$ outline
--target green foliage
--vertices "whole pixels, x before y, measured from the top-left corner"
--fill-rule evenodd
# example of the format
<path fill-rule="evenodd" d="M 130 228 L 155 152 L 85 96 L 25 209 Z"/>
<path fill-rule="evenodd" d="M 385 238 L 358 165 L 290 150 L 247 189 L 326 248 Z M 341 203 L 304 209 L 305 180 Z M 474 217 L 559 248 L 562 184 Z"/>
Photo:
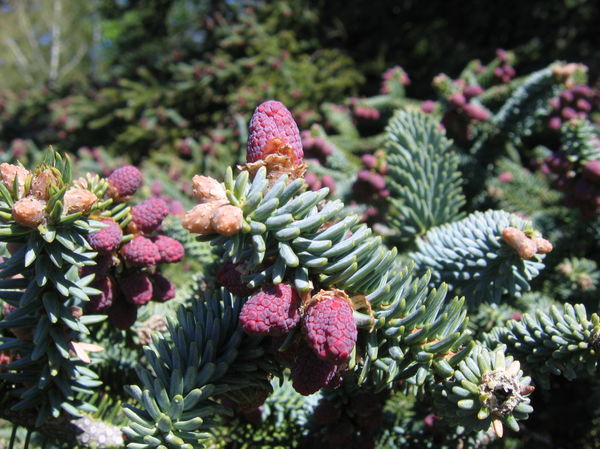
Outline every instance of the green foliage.
<path fill-rule="evenodd" d="M 196 241 L 173 215 L 164 221 L 162 232 L 181 242 L 188 253 L 183 264 L 160 269 L 177 288 L 176 300 L 143 306 L 132 329 L 122 332 L 77 311 L 95 290 L 89 288 L 92 277 L 80 279 L 77 268 L 94 262 L 84 235 L 99 226 L 92 218 L 113 217 L 127 230 L 130 206 L 105 200 L 103 180 L 88 176 L 89 187 L 101 198 L 95 209 L 63 222 L 64 189 L 72 185 L 67 166 L 57 165 L 68 180 L 54 189 L 48 209 L 49 225 L 25 229 L 13 223 L 14 186 L 0 185 L 0 240 L 12 243 L 1 247 L 0 297 L 18 310 L 0 314 L 0 384 L 3 416 L 18 424 L 33 446 L 45 444 L 49 425 L 87 423 L 80 440 L 62 441 L 67 446 L 95 446 L 105 434 L 86 430 L 125 426 L 131 448 L 373 447 L 423 448 L 565 446 L 594 441 L 598 318 L 569 303 L 584 303 L 590 312 L 597 309 L 599 219 L 592 218 L 600 187 L 585 164 L 598 158 L 597 97 L 584 95 L 588 110 L 558 130 L 547 123 L 552 105 L 547 100 L 584 80 L 582 66 L 549 62 L 551 41 L 581 40 L 581 55 L 594 56 L 585 34 L 598 9 L 588 1 L 539 3 L 511 8 L 470 4 L 441 15 L 438 1 L 417 7 L 401 1 L 394 8 L 370 3 L 368 16 L 351 1 L 345 9 L 322 2 L 232 2 L 197 0 L 101 1 L 98 24 L 103 31 L 102 76 L 95 82 L 0 95 L 0 161 L 44 162 L 40 148 L 49 143 L 77 154 L 74 178 L 89 171 L 105 175 L 120 165 L 137 161 L 147 183 L 140 195 L 164 198 L 170 205 L 192 207 L 189 181 L 194 173 L 213 175 L 244 159 L 247 119 L 255 105 L 271 97 L 286 103 L 299 123 L 312 180 L 267 180 L 264 172 L 225 175 L 228 202 L 243 209 L 243 230 L 234 236 L 208 236 Z M 304 398 L 293 391 L 274 344 L 286 349 L 303 340 L 302 330 L 294 330 L 285 343 L 243 335 L 236 318 L 245 300 L 214 289 L 216 268 L 228 260 L 241 264 L 249 287 L 293 283 L 305 301 L 321 289 L 340 289 L 350 294 L 359 331 L 355 350 L 346 364 L 336 366 L 343 380 L 341 387 Z M 483 35 L 518 41 L 524 35 L 513 19 L 521 16 L 538 25 L 541 10 L 552 27 L 544 29 L 545 42 L 533 41 L 484 63 L 466 58 L 490 55 L 490 47 L 476 53 Z M 501 235 L 511 225 L 536 238 L 540 229 L 555 247 L 543 264 L 541 255 L 523 260 Z M 527 373 L 548 390 L 536 393 L 537 412 L 524 433 L 497 438 L 502 427 L 514 428 L 530 411 Z M 104 346 L 87 366 L 73 350 L 77 342 Z M 320 423 L 319 407 L 329 401 L 340 416 L 336 423 Z M 49 415 L 40 428 L 16 420 L 14 412 L 35 417 Z M 566 418 L 561 408 L 574 398 L 586 403 Z M 451 31 L 456 25 L 471 39 L 458 47 Z M 380 89 L 377 72 L 399 63 L 409 70 L 413 85 L 399 65 L 386 72 Z M 589 210 L 566 209 L 586 194 Z M 335 180 L 335 194 L 316 186 L 330 184 L 313 176 Z M 473 33 L 471 23 L 485 23 L 489 33 Z M 442 69 L 459 76 L 437 76 L 430 91 L 430 77 Z M 515 65 L 519 78 L 497 74 Z M 438 102 L 425 103 L 405 95 L 427 98 L 436 93 Z M 359 170 L 376 175 L 357 183 Z M 16 22 L 1 29 L 10 38 Z M 374 401 L 382 416 L 368 414 Z M 421 20 L 427 24 L 426 33 L 416 31 Z M 399 252 L 384 243 L 402 242 Z M 398 29 L 397 14 L 408 17 Z M 129 267 L 121 261 L 112 274 Z M 549 170 L 551 153 L 558 172 Z M 523 362 L 524 375 L 511 357 Z M 32 403 L 27 410 L 10 410 Z M 414 64 L 427 55 L 427 64 Z"/>
<path fill-rule="evenodd" d="M 548 100 L 559 93 L 561 86 L 561 81 L 553 71 L 553 67 L 548 67 L 529 75 L 493 117 L 491 121 L 499 134 L 508 137 L 509 141 L 517 144 L 525 137 L 531 134 L 533 127 L 539 123 L 540 118 L 548 115 L 550 111 Z"/>
<path fill-rule="evenodd" d="M 547 177 L 538 172 L 533 173 L 525 168 L 519 163 L 508 158 L 502 158 L 496 162 L 496 172 L 498 176 L 489 179 L 487 190 L 490 196 L 496 200 L 499 207 L 508 212 L 521 214 L 529 217 L 535 224 L 539 220 L 543 222 L 545 217 L 554 213 L 559 212 L 561 195 L 550 187 Z"/>
<path fill-rule="evenodd" d="M 410 254 L 416 265 L 419 272 L 432 271 L 432 279 L 433 283 L 446 282 L 457 293 L 465 296 L 469 304 L 474 307 L 482 302 L 499 302 L 504 294 L 514 296 L 530 289 L 529 281 L 538 275 L 543 266 L 540 255 L 536 255 L 532 260 L 521 259 L 517 253 L 502 240 L 502 230 L 510 226 L 516 227 L 521 230 L 529 230 L 530 224 L 518 217 L 503 211 L 473 212 L 465 219 L 431 229 L 426 235 L 416 241 L 417 251 Z"/>
<path fill-rule="evenodd" d="M 90 213 L 103 211 L 111 202 L 96 202 L 90 211 L 70 213 L 63 205 L 65 194 L 71 185 L 71 161 L 49 152 L 46 161 L 38 170 L 49 168 L 58 176 L 58 183 L 50 186 L 48 200 L 46 204 L 47 222 L 36 227 L 24 227 L 13 221 L 11 212 L 15 203 L 19 198 L 16 180 L 12 193 L 3 184 L 0 188 L 3 221 L 0 225 L 0 239 L 18 247 L 11 257 L 2 263 L 0 274 L 2 285 L 1 299 L 16 309 L 0 321 L 0 329 L 13 329 L 14 336 L 2 335 L 0 349 L 13 351 L 21 356 L 5 366 L 6 371 L 0 374 L 0 380 L 19 385 L 12 393 L 19 399 L 10 406 L 14 410 L 37 409 L 36 425 L 40 425 L 51 416 L 56 418 L 65 412 L 76 417 L 95 409 L 84 399 L 100 384 L 95 373 L 77 356 L 73 355 L 73 335 L 90 333 L 88 325 L 101 321 L 105 317 L 90 315 L 78 317 L 72 312 L 73 308 L 81 308 L 97 290 L 88 287 L 91 277 L 80 279 L 78 269 L 85 265 L 94 265 L 94 255 L 84 236 L 91 230 L 97 229 L 98 223 L 89 218 Z M 106 189 L 106 184 L 101 184 L 94 190 L 99 198 Z"/>
<path fill-rule="evenodd" d="M 600 319 L 595 313 L 588 317 L 584 306 L 565 304 L 561 306 L 551 306 L 548 311 L 539 309 L 532 313 L 524 314 L 520 320 L 509 320 L 505 326 L 494 329 L 487 338 L 489 345 L 493 347 L 498 343 L 506 344 L 508 352 L 521 360 L 534 377 L 535 381 L 545 388 L 550 388 L 549 375 L 562 375 L 570 380 L 595 375 L 598 358 L 598 341 L 600 329 Z"/>
<path fill-rule="evenodd" d="M 434 119 L 420 111 L 408 110 L 397 113 L 391 120 L 386 130 L 387 135 L 386 150 L 389 174 L 387 181 L 390 192 L 389 196 L 391 207 L 389 224 L 399 230 L 401 239 L 406 240 L 422 235 L 431 228 L 463 217 L 460 208 L 466 203 L 461 190 L 461 176 L 458 170 L 459 161 L 456 155 L 450 151 L 451 142 L 445 137 L 445 133 L 439 129 L 439 125 Z"/>
<path fill-rule="evenodd" d="M 524 139 L 531 135 L 542 126 L 542 120 L 550 115 L 551 109 L 549 100 L 559 94 L 568 79 L 580 81 L 584 78 L 585 70 L 584 66 L 569 67 L 561 63 L 556 63 L 528 75 L 516 88 L 493 115 L 489 121 L 483 124 L 480 130 L 480 135 L 474 143 L 470 150 L 479 160 L 488 163 L 497 158 L 510 145 L 521 145 Z"/>
<path fill-rule="evenodd" d="M 176 319 L 169 322 L 167 335 L 154 334 L 152 343 L 144 351 L 150 366 L 137 369 L 142 386 L 132 385 L 127 389 L 140 407 L 124 404 L 124 411 L 130 421 L 124 432 L 130 437 L 129 448 L 151 447 L 162 444 L 166 447 L 181 448 L 205 447 L 198 442 L 211 437 L 209 431 L 214 424 L 211 418 L 212 414 L 228 414 L 227 408 L 214 401 L 215 396 L 246 388 L 262 388 L 267 381 L 264 354 L 260 338 L 245 336 L 238 324 L 238 315 L 243 301 L 221 290 L 218 294 L 195 298 L 191 306 L 178 308 Z"/>
<path fill-rule="evenodd" d="M 323 202 L 328 189 L 299 193 L 306 188 L 304 180 L 298 179 L 288 183 L 286 175 L 281 176 L 269 190 L 265 168 L 260 168 L 251 182 L 247 171 L 243 171 L 234 179 L 231 169 L 227 171 L 224 184 L 228 199 L 245 213 L 242 232 L 231 236 L 207 236 L 222 257 L 244 264 L 248 274 L 243 278 L 251 288 L 271 283 L 276 284 L 289 280 L 302 292 L 325 288 L 343 289 L 348 295 L 363 295 L 372 309 L 373 319 L 364 313 L 354 311 L 358 326 L 364 329 L 375 328 L 365 335 L 366 343 L 353 357 L 349 369 L 356 372 L 359 385 L 369 380 L 379 389 L 383 389 L 397 377 L 406 378 L 414 376 L 420 368 L 419 383 L 424 380 L 426 372 L 433 366 L 442 376 L 468 352 L 468 346 L 459 354 L 446 360 L 445 355 L 459 350 L 470 336 L 464 331 L 466 314 L 462 299 L 455 298 L 445 303 L 447 288 L 443 285 L 438 289 L 428 290 L 429 277 L 413 278 L 411 265 L 403 266 L 396 261 L 396 249 L 388 250 L 366 225 L 358 225 L 358 216 L 343 213 L 343 204 L 339 200 Z M 334 224 L 322 225 L 333 220 Z"/>
<path fill-rule="evenodd" d="M 279 386 L 278 382 L 272 381 L 273 392 L 261 407 L 248 411 L 234 418 L 222 417 L 222 427 L 216 426 L 211 429 L 212 436 L 209 447 L 213 448 L 226 447 L 230 449 L 250 449 L 257 446 L 265 448 L 292 448 L 299 447 L 303 438 L 308 434 L 308 427 L 312 414 L 320 399 L 321 394 L 315 394 L 308 396 L 303 396 L 296 392 L 289 381 L 285 381 Z"/>
<path fill-rule="evenodd" d="M 565 154 L 569 161 L 573 162 L 580 166 L 584 166 L 587 162 L 600 159 L 600 143 L 598 126 L 585 119 L 576 119 L 565 122 L 561 129 L 562 150 Z"/>
<path fill-rule="evenodd" d="M 469 357 L 460 363 L 452 378 L 443 383 L 435 392 L 435 405 L 440 415 L 450 423 L 468 430 L 488 431 L 491 426 L 499 437 L 503 437 L 503 424 L 515 431 L 519 430 L 518 420 L 525 420 L 533 410 L 528 396 L 533 390 L 530 386 L 531 378 L 523 376 L 519 363 L 510 356 L 505 356 L 505 347 L 500 347 L 492 351 L 483 346 L 476 346 Z"/>
<path fill-rule="evenodd" d="M 554 269 L 554 273 L 549 275 L 548 286 L 548 293 L 553 293 L 560 302 L 584 302 L 594 309 L 598 307 L 598 283 L 600 279 L 597 263 L 593 260 L 585 258 L 577 258 L 573 257 L 562 260 Z"/>

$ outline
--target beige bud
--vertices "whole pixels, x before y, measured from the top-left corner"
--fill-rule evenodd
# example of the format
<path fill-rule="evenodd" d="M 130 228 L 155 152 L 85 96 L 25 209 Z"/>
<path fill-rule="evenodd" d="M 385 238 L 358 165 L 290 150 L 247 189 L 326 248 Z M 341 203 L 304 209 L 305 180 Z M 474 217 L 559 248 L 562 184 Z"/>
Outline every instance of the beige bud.
<path fill-rule="evenodd" d="M 25 184 L 28 178 L 31 174 L 29 171 L 21 167 L 11 164 L 6 163 L 2 163 L 0 166 L 0 175 L 2 179 L 4 185 L 11 193 L 14 185 L 15 178 L 17 179 L 18 191 L 18 198 L 20 198 L 24 195 L 25 191 Z"/>
<path fill-rule="evenodd" d="M 505 242 L 518 253 L 519 256 L 524 259 L 531 259 L 537 252 L 537 247 L 535 242 L 527 237 L 525 233 L 514 227 L 507 227 L 502 232 L 502 237 Z"/>
<path fill-rule="evenodd" d="M 230 236 L 238 233 L 242 229 L 243 221 L 243 213 L 240 208 L 232 205 L 223 205 L 216 210 L 211 221 L 213 227 L 216 232 L 223 235 Z"/>
<path fill-rule="evenodd" d="M 46 202 L 37 199 L 31 196 L 28 196 L 17 201 L 13 204 L 12 211 L 13 218 L 19 225 L 30 227 L 36 227 L 45 221 L 46 215 L 45 208 L 46 210 Z"/>
<path fill-rule="evenodd" d="M 31 183 L 29 194 L 40 200 L 48 201 L 49 197 L 49 186 L 57 184 L 58 179 L 56 173 L 50 169 L 46 169 L 34 177 Z"/>
<path fill-rule="evenodd" d="M 202 234 L 211 234 L 215 232 L 211 223 L 211 219 L 216 209 L 220 205 L 217 203 L 203 203 L 196 206 L 186 213 L 183 220 L 183 227 L 193 233 Z"/>
<path fill-rule="evenodd" d="M 545 254 L 549 253 L 553 250 L 553 246 L 551 242 L 545 239 L 538 237 L 532 239 L 532 241 L 536 244 L 537 252 L 537 253 L 541 254 Z"/>
<path fill-rule="evenodd" d="M 79 212 L 86 213 L 98 199 L 94 193 L 88 190 L 79 188 L 70 188 L 65 194 L 63 199 L 64 211 L 67 215 Z"/>
<path fill-rule="evenodd" d="M 83 314 L 83 309 L 79 307 L 70 307 L 70 311 L 72 316 L 77 319 L 81 318 L 81 317 Z"/>
<path fill-rule="evenodd" d="M 569 276 L 574 273 L 573 272 L 574 270 L 572 264 L 567 262 L 564 262 L 556 266 L 557 270 L 567 276 Z"/>
<path fill-rule="evenodd" d="M 559 78 L 565 79 L 569 77 L 574 75 L 578 71 L 587 72 L 588 69 L 586 65 L 575 63 L 566 63 L 568 64 L 555 65 L 552 69 L 554 75 Z"/>
<path fill-rule="evenodd" d="M 446 74 L 442 73 L 439 74 L 433 78 L 432 85 L 434 86 L 438 86 L 448 81 L 448 77 Z"/>
<path fill-rule="evenodd" d="M 192 190 L 192 194 L 196 200 L 202 203 L 215 202 L 226 202 L 226 192 L 223 186 L 215 179 L 210 177 L 195 175 L 192 180 L 193 187 Z"/>

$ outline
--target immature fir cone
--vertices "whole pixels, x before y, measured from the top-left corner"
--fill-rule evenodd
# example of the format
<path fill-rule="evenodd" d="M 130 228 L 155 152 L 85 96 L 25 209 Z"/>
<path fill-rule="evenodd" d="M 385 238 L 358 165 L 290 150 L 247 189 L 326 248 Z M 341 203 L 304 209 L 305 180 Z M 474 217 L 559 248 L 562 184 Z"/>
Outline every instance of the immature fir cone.
<path fill-rule="evenodd" d="M 268 142 L 273 139 L 281 139 L 284 144 L 288 144 L 292 147 L 296 165 L 302 163 L 303 152 L 300 134 L 297 125 L 288 109 L 280 101 L 270 100 L 259 105 L 254 112 L 249 125 L 249 133 L 247 151 L 247 162 L 255 162 L 264 158 L 264 149 Z"/>
<path fill-rule="evenodd" d="M 104 253 L 109 253 L 118 249 L 122 239 L 123 233 L 119 225 L 112 219 L 105 218 L 100 220 L 103 223 L 107 225 L 107 226 L 87 235 L 87 239 L 91 247 L 96 251 Z"/>
<path fill-rule="evenodd" d="M 153 286 L 153 290 L 152 301 L 159 302 L 165 302 L 172 299 L 176 296 L 176 290 L 174 285 L 165 277 L 160 273 L 156 273 L 152 275 L 151 280 Z"/>
<path fill-rule="evenodd" d="M 101 291 L 99 295 L 90 296 L 90 301 L 85 305 L 88 312 L 95 313 L 100 312 L 108 308 L 112 305 L 115 294 L 113 281 L 109 277 L 105 277 L 92 281 L 91 287 Z"/>
<path fill-rule="evenodd" d="M 262 334 L 274 336 L 280 336 L 286 334 L 297 325 L 300 319 L 300 315 L 299 308 L 301 303 L 299 295 L 291 285 L 287 284 L 278 284 L 264 288 L 249 299 L 243 306 L 239 316 L 239 319 L 243 329 L 250 334 Z"/>
<path fill-rule="evenodd" d="M 340 381 L 340 377 L 338 371 L 338 366 L 316 357 L 313 351 L 302 344 L 298 349 L 291 371 L 292 384 L 295 390 L 299 393 L 306 396 L 314 393 L 324 387 L 329 387 L 334 388 L 338 386 Z"/>
<path fill-rule="evenodd" d="M 344 296 L 343 292 L 334 292 L 322 291 L 314 297 L 315 301 L 311 303 L 305 311 L 303 319 L 303 327 L 307 342 L 319 358 L 334 363 L 341 363 L 348 359 L 355 345 L 357 337 L 357 327 L 353 315 L 352 307 Z"/>
<path fill-rule="evenodd" d="M 158 248 L 151 240 L 143 236 L 139 235 L 134 237 L 131 241 L 124 245 L 121 249 L 121 253 L 125 259 L 127 261 L 136 266 L 149 266 L 157 264 L 161 258 Z"/>
<path fill-rule="evenodd" d="M 125 300 L 122 296 L 117 297 L 108 311 L 109 319 L 113 325 L 119 329 L 128 330 L 135 322 L 137 318 L 137 306 Z"/>
<path fill-rule="evenodd" d="M 42 201 L 30 196 L 17 200 L 13 205 L 12 210 L 12 218 L 20 225 L 28 227 L 36 227 L 45 221 L 46 217 L 46 202 Z"/>
<path fill-rule="evenodd" d="M 143 179 L 142 174 L 137 168 L 131 165 L 127 165 L 114 170 L 107 179 L 109 183 L 109 192 L 112 197 L 121 200 L 131 196 L 139 189 L 142 184 Z"/>
<path fill-rule="evenodd" d="M 163 235 L 159 235 L 152 239 L 154 243 L 157 247 L 161 258 L 161 263 L 173 263 L 181 261 L 185 255 L 185 251 L 183 245 L 178 241 L 170 237 Z"/>
<path fill-rule="evenodd" d="M 0 173 L 2 180 L 2 182 L 7 189 L 12 192 L 14 184 L 16 177 L 17 183 L 17 190 L 18 198 L 20 198 L 24 195 L 25 191 L 25 184 L 28 178 L 31 174 L 29 171 L 21 167 L 11 164 L 6 163 L 2 163 L 0 166 Z"/>
<path fill-rule="evenodd" d="M 112 254 L 106 253 L 108 254 L 100 254 L 94 259 L 96 263 L 95 265 L 88 265 L 81 267 L 79 271 L 80 277 L 84 277 L 94 273 L 96 279 L 107 276 L 114 262 L 113 259 Z"/>
<path fill-rule="evenodd" d="M 467 104 L 462 107 L 467 116 L 472 119 L 478 121 L 485 121 L 489 119 L 489 113 L 484 109 L 476 105 L 472 104 Z"/>
<path fill-rule="evenodd" d="M 212 228 L 219 234 L 229 236 L 236 234 L 241 231 L 243 223 L 243 213 L 240 208 L 232 205 L 225 205 L 218 208 L 214 213 L 211 219 Z"/>
<path fill-rule="evenodd" d="M 217 271 L 216 276 L 216 280 L 218 284 L 223 286 L 232 293 L 239 296 L 247 296 L 253 293 L 255 289 L 248 288 L 242 280 L 242 275 L 246 274 L 244 268 L 243 264 L 227 261 L 221 265 Z"/>
<path fill-rule="evenodd" d="M 134 206 L 131 211 L 133 222 L 138 230 L 144 233 L 149 234 L 158 229 L 164 219 L 168 214 L 168 208 L 166 204 L 162 199 L 156 198 L 149 198 Z"/>
<path fill-rule="evenodd" d="M 199 175 L 195 175 L 192 180 L 192 196 L 201 203 L 219 202 L 222 204 L 227 202 L 225 189 L 220 182 L 213 178 Z"/>
<path fill-rule="evenodd" d="M 582 173 L 583 177 L 588 180 L 596 184 L 600 184 L 600 160 L 593 160 L 588 162 L 587 162 L 583 168 Z"/>
<path fill-rule="evenodd" d="M 153 286 L 148 274 L 141 272 L 133 272 L 124 276 L 119 279 L 119 286 L 124 297 L 127 301 L 138 306 L 144 305 L 151 301 L 153 296 Z"/>
<path fill-rule="evenodd" d="M 483 88 L 478 85 L 469 85 L 464 88 L 463 93 L 467 99 L 471 99 L 472 98 L 480 95 L 484 92 Z"/>
<path fill-rule="evenodd" d="M 64 210 L 66 214 L 71 214 L 80 212 L 84 213 L 88 211 L 98 199 L 94 193 L 88 190 L 79 188 L 70 188 L 65 194 L 63 200 Z"/>

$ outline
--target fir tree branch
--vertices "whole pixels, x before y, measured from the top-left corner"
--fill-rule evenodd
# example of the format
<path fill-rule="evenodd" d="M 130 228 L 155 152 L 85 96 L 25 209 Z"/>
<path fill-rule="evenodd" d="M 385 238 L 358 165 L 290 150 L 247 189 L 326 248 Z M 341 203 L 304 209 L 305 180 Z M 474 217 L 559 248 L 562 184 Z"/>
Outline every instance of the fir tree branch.
<path fill-rule="evenodd" d="M 37 431 L 49 440 L 68 444 L 72 447 L 95 448 L 113 448 L 122 447 L 124 443 L 123 437 L 119 427 L 100 421 L 94 420 L 87 416 L 76 419 L 69 419 L 65 416 L 48 419 L 41 426 L 36 427 L 37 412 L 33 410 L 16 411 L 11 409 L 12 404 L 4 403 L 0 409 L 0 418 L 9 421 L 14 425 Z"/>

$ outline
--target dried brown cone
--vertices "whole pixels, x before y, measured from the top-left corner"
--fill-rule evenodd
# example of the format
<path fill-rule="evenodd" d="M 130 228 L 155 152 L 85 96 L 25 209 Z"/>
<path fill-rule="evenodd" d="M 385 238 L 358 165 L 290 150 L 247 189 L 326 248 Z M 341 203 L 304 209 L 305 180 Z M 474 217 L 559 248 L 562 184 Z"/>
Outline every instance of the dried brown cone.
<path fill-rule="evenodd" d="M 255 162 L 239 166 L 239 170 L 247 170 L 252 178 L 261 167 L 266 167 L 267 171 L 267 175 L 270 185 L 273 185 L 280 176 L 287 175 L 290 181 L 299 178 L 303 178 L 307 168 L 306 164 L 297 161 L 297 157 L 291 145 L 284 143 L 281 139 L 275 138 L 268 141 L 263 150 L 264 155 L 262 159 Z"/>
<path fill-rule="evenodd" d="M 219 203 L 202 203 L 189 210 L 185 215 L 183 221 L 183 227 L 193 233 L 202 234 L 210 234 L 215 233 L 211 220 L 216 209 L 221 206 Z"/>
<path fill-rule="evenodd" d="M 141 345 L 149 345 L 152 341 L 152 335 L 158 332 L 163 332 L 167 330 L 167 322 L 165 318 L 159 315 L 152 315 L 148 320 L 144 322 L 142 326 L 136 330 Z"/>
<path fill-rule="evenodd" d="M 24 168 L 11 164 L 6 163 L 2 163 L 0 166 L 0 175 L 2 179 L 2 182 L 7 189 L 12 192 L 14 184 L 16 177 L 18 188 L 18 198 L 22 198 L 25 193 L 25 187 L 28 177 L 32 174 Z"/>
<path fill-rule="evenodd" d="M 214 231 L 222 235 L 230 236 L 236 234 L 241 231 L 243 225 L 244 219 L 242 210 L 238 207 L 231 205 L 222 205 L 215 211 L 211 219 L 211 224 Z"/>
<path fill-rule="evenodd" d="M 31 196 L 28 196 L 17 201 L 13 204 L 12 211 L 12 218 L 20 225 L 28 227 L 36 227 L 46 221 L 46 202 L 37 199 Z"/>
<path fill-rule="evenodd" d="M 207 176 L 195 175 L 192 180 L 192 196 L 201 203 L 219 202 L 222 204 L 227 203 L 226 192 L 222 184 L 215 179 Z"/>
<path fill-rule="evenodd" d="M 45 169 L 34 177 L 31 183 L 29 194 L 40 200 L 48 201 L 49 197 L 49 189 L 51 185 L 57 185 L 60 179 L 58 174 L 52 169 Z"/>
<path fill-rule="evenodd" d="M 70 188 L 65 194 L 63 200 L 65 214 L 71 214 L 79 212 L 84 213 L 88 211 L 98 199 L 94 193 L 88 190 L 80 188 Z"/>

